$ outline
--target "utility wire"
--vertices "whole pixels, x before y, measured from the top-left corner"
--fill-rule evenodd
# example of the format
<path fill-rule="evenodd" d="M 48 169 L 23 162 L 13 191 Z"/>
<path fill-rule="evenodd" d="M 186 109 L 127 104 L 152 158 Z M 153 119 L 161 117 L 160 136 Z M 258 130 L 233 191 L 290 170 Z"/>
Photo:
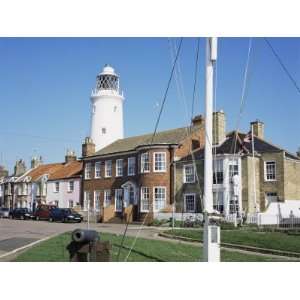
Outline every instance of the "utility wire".
<path fill-rule="evenodd" d="M 296 81 L 291 74 L 287 68 L 278 54 L 275 50 L 271 43 L 270 42 L 267 38 L 264 38 L 265 41 L 267 45 L 268 45 L 276 59 L 277 59 L 280 65 L 295 87 L 297 90 L 299 94 L 300 92 L 300 88 L 297 83 Z"/>
<path fill-rule="evenodd" d="M 166 101 L 169 89 L 174 73 L 176 65 L 180 52 L 182 44 L 183 38 L 180 38 L 180 43 L 178 47 L 176 56 L 173 65 L 170 76 L 168 82 L 166 90 L 164 94 L 163 100 L 158 117 L 155 126 L 150 145 L 152 145 L 156 134 L 159 123 L 164 106 L 164 105 Z M 139 229 L 132 244 L 128 253 L 125 259 L 125 261 L 127 261 L 136 243 L 138 237 L 149 213 L 149 211 L 144 218 L 144 220 Z M 128 222 L 127 222 L 125 230 L 122 237 L 122 241 L 118 252 L 118 261 L 120 257 L 120 251 L 123 246 L 128 227 L 130 217 L 129 219 L 128 217 Z"/>
<path fill-rule="evenodd" d="M 174 74 L 176 63 L 178 59 L 180 52 L 182 44 L 183 38 L 181 38 L 180 41 L 177 51 L 177 52 L 173 65 L 170 76 L 168 82 L 166 90 L 164 95 L 162 104 L 160 110 L 155 126 L 154 132 L 151 140 L 151 144 L 153 144 L 154 138 L 156 134 L 159 123 L 164 106 L 165 102 L 166 102 L 167 96 L 172 79 Z"/>

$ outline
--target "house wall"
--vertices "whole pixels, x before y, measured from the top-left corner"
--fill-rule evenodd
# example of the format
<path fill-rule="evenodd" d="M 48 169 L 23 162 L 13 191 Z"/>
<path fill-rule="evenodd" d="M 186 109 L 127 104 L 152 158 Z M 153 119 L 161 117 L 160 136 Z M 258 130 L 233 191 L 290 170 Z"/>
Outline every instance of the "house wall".
<path fill-rule="evenodd" d="M 262 212 L 267 209 L 266 205 L 265 196 L 266 198 L 266 193 L 271 192 L 277 193 L 278 201 L 284 201 L 285 197 L 284 196 L 284 186 L 285 182 L 284 171 L 284 150 L 279 152 L 267 153 L 261 153 L 260 166 L 260 202 L 261 208 L 260 206 Z M 264 163 L 267 161 L 276 161 L 276 181 L 266 181 L 265 176 Z"/>
<path fill-rule="evenodd" d="M 196 212 L 202 212 L 202 208 L 201 197 L 203 196 L 204 178 L 204 160 L 198 160 L 195 162 L 196 166 L 199 184 L 196 179 L 195 183 L 184 183 L 184 165 L 191 164 L 194 162 L 190 161 L 182 161 L 176 162 L 175 183 L 175 188 L 176 210 L 177 213 L 184 213 L 184 194 L 192 193 L 196 193 Z"/>
<path fill-rule="evenodd" d="M 108 156 L 86 160 L 84 162 L 84 169 L 87 162 L 92 163 L 92 179 L 83 179 L 83 192 L 90 192 L 93 200 L 94 195 L 94 191 L 100 191 L 100 206 L 101 214 L 106 213 L 102 220 L 107 221 L 116 221 L 116 217 L 122 217 L 125 212 L 124 208 L 122 212 L 115 212 L 115 189 L 122 189 L 122 185 L 129 181 L 133 183 L 137 187 L 136 194 L 136 198 L 138 206 L 139 218 L 141 221 L 145 216 L 149 217 L 153 206 L 153 198 L 154 200 L 153 189 L 156 186 L 162 186 L 166 187 L 166 203 L 165 210 L 169 212 L 171 211 L 172 195 L 172 190 L 170 172 L 173 153 L 173 149 L 166 147 L 160 147 L 158 148 L 154 148 L 141 150 L 128 154 Z M 140 187 L 150 187 L 150 214 L 140 212 Z M 153 172 L 154 168 L 153 163 L 153 152 L 166 152 L 166 172 Z M 150 173 L 140 173 L 140 155 L 144 152 L 149 152 L 150 168 Z M 129 177 L 127 172 L 128 166 L 128 157 L 136 157 L 136 164 L 135 175 Z M 116 159 L 123 159 L 123 176 L 119 177 L 116 177 Z M 105 178 L 105 160 L 112 160 L 112 177 Z M 111 203 L 110 207 L 104 207 L 104 190 L 111 190 Z M 101 162 L 100 178 L 95 178 L 95 162 L 99 161 Z M 93 210 L 94 201 L 91 201 L 90 206 Z M 84 203 L 83 204 L 84 197 L 82 197 L 82 207 Z"/>
<path fill-rule="evenodd" d="M 255 213 L 256 211 L 255 207 L 254 190 L 254 186 L 253 173 L 255 167 L 255 185 L 257 201 L 260 207 L 261 206 L 260 191 L 260 158 L 256 157 L 248 156 L 244 156 L 242 159 L 242 202 L 243 210 L 247 213 Z M 253 165 L 253 159 L 254 161 L 254 168 Z"/>
<path fill-rule="evenodd" d="M 80 204 L 80 199 L 81 179 L 79 178 L 69 178 L 69 179 L 50 181 L 47 182 L 47 190 L 46 203 L 49 204 L 54 204 L 55 201 L 58 201 L 58 206 L 61 208 L 68 208 L 69 206 L 69 200 L 72 200 L 75 207 L 79 202 Z M 69 193 L 68 189 L 68 185 L 70 181 L 74 181 L 74 191 Z M 55 182 L 59 182 L 60 183 L 59 192 L 55 192 L 54 188 L 55 186 Z"/>
<path fill-rule="evenodd" d="M 287 200 L 300 200 L 300 161 L 289 159 L 285 158 L 287 159 L 284 159 L 284 199 Z"/>

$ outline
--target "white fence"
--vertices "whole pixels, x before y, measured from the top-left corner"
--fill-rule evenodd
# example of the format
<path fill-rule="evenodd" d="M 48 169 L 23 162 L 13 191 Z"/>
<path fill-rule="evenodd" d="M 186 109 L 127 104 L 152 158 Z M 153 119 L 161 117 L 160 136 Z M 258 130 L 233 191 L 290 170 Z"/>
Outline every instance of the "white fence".
<path fill-rule="evenodd" d="M 274 215 L 262 213 L 257 213 L 259 214 L 248 214 L 247 217 L 246 223 L 255 225 L 260 226 L 275 226 L 279 228 L 289 228 L 293 229 L 294 228 L 299 228 L 300 230 L 300 217 L 291 216 L 287 217 L 283 217 L 278 214 Z"/>

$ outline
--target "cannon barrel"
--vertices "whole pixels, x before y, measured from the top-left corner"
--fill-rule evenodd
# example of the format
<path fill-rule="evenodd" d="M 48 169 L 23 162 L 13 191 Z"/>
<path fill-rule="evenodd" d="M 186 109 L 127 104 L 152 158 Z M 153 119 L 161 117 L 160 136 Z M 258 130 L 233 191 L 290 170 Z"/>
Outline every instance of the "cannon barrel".
<path fill-rule="evenodd" d="M 85 243 L 94 241 L 98 240 L 99 237 L 97 232 L 94 230 L 87 230 L 81 229 L 77 229 L 73 231 L 72 235 L 72 239 L 74 242 L 81 243 Z"/>

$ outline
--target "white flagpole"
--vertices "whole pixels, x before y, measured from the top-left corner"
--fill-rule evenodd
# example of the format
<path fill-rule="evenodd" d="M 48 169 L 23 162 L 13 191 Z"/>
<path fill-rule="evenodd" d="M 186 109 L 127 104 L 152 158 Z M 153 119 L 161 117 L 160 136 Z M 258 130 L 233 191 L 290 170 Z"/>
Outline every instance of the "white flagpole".
<path fill-rule="evenodd" d="M 213 203 L 213 194 L 212 190 L 213 180 L 213 159 L 212 155 L 213 119 L 213 65 L 217 58 L 217 38 L 206 38 L 206 67 L 205 100 L 205 148 L 204 171 L 204 216 L 205 220 L 203 236 L 204 244 L 203 243 L 204 249 L 203 257 L 205 262 L 220 261 L 220 229 L 218 223 L 218 218 L 214 216 Z"/>

